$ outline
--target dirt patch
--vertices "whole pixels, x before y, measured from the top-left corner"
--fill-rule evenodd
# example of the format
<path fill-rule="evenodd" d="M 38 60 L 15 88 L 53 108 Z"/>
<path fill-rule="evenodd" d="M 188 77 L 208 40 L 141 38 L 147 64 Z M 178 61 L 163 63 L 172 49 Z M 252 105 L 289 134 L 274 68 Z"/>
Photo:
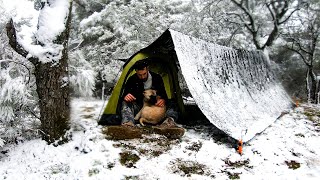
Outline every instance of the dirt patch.
<path fill-rule="evenodd" d="M 312 107 L 304 106 L 304 112 L 303 114 L 307 116 L 310 121 L 312 121 L 314 125 L 320 127 L 320 109 L 315 108 L 317 107 Z"/>
<path fill-rule="evenodd" d="M 236 161 L 234 162 L 228 159 L 227 159 L 223 162 L 225 162 L 225 164 L 231 167 L 237 168 L 244 167 L 251 168 L 249 169 L 254 168 L 248 164 L 250 164 L 250 163 L 249 159 L 248 159 L 241 161 Z"/>
<path fill-rule="evenodd" d="M 87 115 L 81 115 L 80 117 L 84 119 L 90 119 L 94 118 L 94 114 L 89 114 Z"/>
<path fill-rule="evenodd" d="M 82 112 L 91 112 L 95 111 L 95 108 L 93 107 L 81 107 L 83 108 Z"/>
<path fill-rule="evenodd" d="M 195 161 L 185 161 L 179 158 L 175 160 L 170 162 L 171 165 L 172 163 L 171 168 L 173 169 L 174 173 L 182 174 L 182 176 L 188 176 L 188 177 L 192 175 L 192 174 L 205 175 L 210 175 L 210 172 L 207 167 L 203 164 L 201 164 Z"/>
<path fill-rule="evenodd" d="M 132 140 L 124 140 L 116 141 L 116 143 L 112 145 L 117 148 L 120 148 L 124 150 L 133 150 L 137 151 L 139 156 L 144 156 L 148 158 L 155 158 L 172 149 L 173 146 L 178 145 L 181 141 L 177 139 L 175 140 L 169 139 L 163 136 L 155 134 L 152 134 L 148 135 L 144 135 L 140 138 Z"/>
<path fill-rule="evenodd" d="M 293 169 L 294 170 L 300 168 L 300 163 L 293 160 L 289 161 L 285 161 L 285 162 L 289 169 Z"/>
<path fill-rule="evenodd" d="M 130 151 L 126 151 L 121 153 L 120 154 L 120 163 L 125 166 L 129 168 L 134 167 L 135 163 L 139 160 L 140 160 L 140 157 L 139 156 L 135 154 Z"/>
<path fill-rule="evenodd" d="M 223 171 L 221 172 L 227 174 L 228 178 L 231 179 L 240 179 L 240 175 L 243 173 L 238 173 L 226 171 Z"/>
<path fill-rule="evenodd" d="M 186 147 L 187 150 L 189 150 L 197 152 L 201 149 L 202 145 L 202 142 L 198 141 L 199 142 L 194 142 L 189 146 Z"/>

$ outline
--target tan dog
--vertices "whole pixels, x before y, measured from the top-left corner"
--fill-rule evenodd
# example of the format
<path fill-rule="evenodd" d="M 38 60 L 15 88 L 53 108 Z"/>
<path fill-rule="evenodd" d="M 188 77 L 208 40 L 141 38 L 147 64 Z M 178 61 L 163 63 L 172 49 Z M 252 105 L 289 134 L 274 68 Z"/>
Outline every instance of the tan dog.
<path fill-rule="evenodd" d="M 151 90 L 145 90 L 143 93 L 144 97 L 143 102 L 143 107 L 135 117 L 134 119 L 139 121 L 142 126 L 146 126 L 144 124 L 144 122 L 152 124 L 157 124 L 164 119 L 166 110 L 166 107 L 164 106 L 162 107 L 154 105 L 154 103 L 151 103 L 152 99 L 151 97 L 154 96 L 156 96 L 156 92 L 157 91 L 149 89 Z M 160 96 L 157 96 L 157 100 L 159 97 Z"/>

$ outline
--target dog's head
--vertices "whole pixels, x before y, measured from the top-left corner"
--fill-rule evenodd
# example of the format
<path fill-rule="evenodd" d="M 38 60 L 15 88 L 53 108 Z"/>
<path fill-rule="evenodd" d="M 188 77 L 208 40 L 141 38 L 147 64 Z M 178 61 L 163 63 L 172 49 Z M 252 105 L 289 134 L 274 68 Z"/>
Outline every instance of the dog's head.
<path fill-rule="evenodd" d="M 145 101 L 149 103 L 154 104 L 157 102 L 157 95 L 156 90 L 148 89 L 150 90 L 145 90 L 143 93 Z"/>

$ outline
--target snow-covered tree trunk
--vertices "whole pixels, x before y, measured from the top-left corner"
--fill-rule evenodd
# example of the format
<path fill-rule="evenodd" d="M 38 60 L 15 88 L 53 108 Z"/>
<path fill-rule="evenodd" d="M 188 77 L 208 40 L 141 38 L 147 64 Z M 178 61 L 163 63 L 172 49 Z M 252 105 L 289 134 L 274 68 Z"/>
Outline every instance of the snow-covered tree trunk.
<path fill-rule="evenodd" d="M 319 104 L 320 102 L 320 81 L 318 76 L 317 78 L 316 93 L 316 104 Z"/>
<path fill-rule="evenodd" d="M 37 90 L 39 101 L 41 126 L 41 130 L 43 134 L 43 139 L 50 143 L 56 142 L 60 143 L 66 140 L 65 134 L 69 128 L 70 111 L 69 98 L 68 58 L 68 53 L 67 49 L 71 17 L 71 13 L 72 5 L 71 1 L 59 0 L 44 2 L 39 18 L 38 30 L 35 43 L 36 43 L 36 47 L 22 43 L 18 37 L 12 19 L 7 25 L 7 33 L 11 47 L 20 54 L 28 59 L 35 67 L 34 73 L 36 78 Z M 53 26 L 50 23 L 54 18 L 59 19 L 60 17 L 61 22 L 54 22 L 57 24 Z M 57 29 L 49 29 L 59 25 L 62 25 Z M 63 16 L 57 15 L 61 12 Z"/>
<path fill-rule="evenodd" d="M 306 80 L 307 86 L 306 84 L 308 95 L 308 102 L 313 103 L 317 103 L 317 83 L 316 76 L 313 71 L 313 67 L 308 67 L 308 71 L 306 76 L 307 76 Z"/>

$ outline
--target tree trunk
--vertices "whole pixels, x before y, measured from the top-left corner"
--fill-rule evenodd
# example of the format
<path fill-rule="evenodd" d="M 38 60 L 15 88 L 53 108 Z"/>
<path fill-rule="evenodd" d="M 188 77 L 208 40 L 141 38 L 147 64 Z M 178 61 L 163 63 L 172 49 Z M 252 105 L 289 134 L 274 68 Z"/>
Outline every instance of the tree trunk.
<path fill-rule="evenodd" d="M 318 104 L 319 102 L 320 95 L 319 97 L 320 91 L 320 80 L 317 81 L 317 84 L 316 88 L 317 86 L 316 91 L 316 102 L 314 103 Z"/>
<path fill-rule="evenodd" d="M 49 143 L 56 143 L 60 144 L 68 140 L 66 133 L 70 128 L 69 119 L 70 121 L 69 88 L 68 65 L 68 42 L 71 18 L 72 3 L 70 2 L 69 12 L 65 26 L 65 30 L 61 33 L 53 43 L 63 45 L 62 55 L 57 62 L 53 60 L 50 62 L 45 63 L 40 61 L 37 57 L 32 57 L 27 59 L 34 64 L 35 68 L 34 74 L 35 74 L 37 88 L 37 92 L 39 99 L 40 116 L 42 137 Z M 14 50 L 25 57 L 29 54 L 17 41 L 16 31 L 12 19 L 6 26 L 9 43 Z"/>
<path fill-rule="evenodd" d="M 58 63 L 54 62 L 48 63 L 39 63 L 35 64 L 35 74 L 37 87 L 37 91 L 39 98 L 40 115 L 41 127 L 43 134 L 43 139 L 47 141 L 48 143 L 52 143 L 56 141 L 60 144 L 68 140 L 66 132 L 70 129 L 70 103 L 69 105 L 70 97 L 69 81 L 68 68 L 68 43 L 70 27 L 71 18 L 72 4 L 70 4 L 69 13 L 65 27 L 65 29 L 57 38 L 55 43 L 63 45 L 62 56 Z"/>
<path fill-rule="evenodd" d="M 67 58 L 63 57 L 60 61 L 59 65 L 52 69 L 52 63 L 48 63 L 44 64 L 40 63 L 35 66 L 35 74 L 37 87 L 37 91 L 39 98 L 40 118 L 41 124 L 41 128 L 43 135 L 43 139 L 50 143 L 52 143 L 58 140 L 62 142 L 68 139 L 64 136 L 66 132 L 70 127 L 69 124 L 70 115 L 69 96 L 69 90 L 67 66 Z"/>
<path fill-rule="evenodd" d="M 307 83 L 308 93 L 308 99 L 309 97 L 308 101 L 312 103 L 316 103 L 317 101 L 316 102 L 317 97 L 316 96 L 317 86 L 316 77 L 313 71 L 313 68 L 312 67 L 308 67 L 307 79 Z M 308 80 L 309 79 L 308 77 L 310 77 L 310 80 Z"/>

